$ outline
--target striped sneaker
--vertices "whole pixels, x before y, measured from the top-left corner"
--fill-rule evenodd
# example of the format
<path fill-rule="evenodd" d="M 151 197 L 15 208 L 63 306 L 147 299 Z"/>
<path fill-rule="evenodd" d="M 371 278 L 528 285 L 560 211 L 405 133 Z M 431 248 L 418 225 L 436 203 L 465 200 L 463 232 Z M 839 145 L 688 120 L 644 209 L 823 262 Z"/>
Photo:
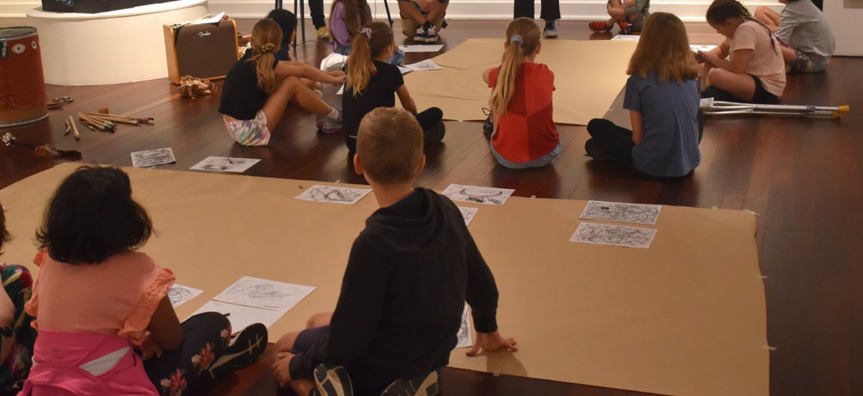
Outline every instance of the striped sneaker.
<path fill-rule="evenodd" d="M 353 396 L 353 391 L 350 377 L 346 369 L 342 366 L 337 366 L 333 368 L 328 368 L 323 364 L 319 364 L 314 371 L 314 380 L 318 395 L 323 396 Z"/>

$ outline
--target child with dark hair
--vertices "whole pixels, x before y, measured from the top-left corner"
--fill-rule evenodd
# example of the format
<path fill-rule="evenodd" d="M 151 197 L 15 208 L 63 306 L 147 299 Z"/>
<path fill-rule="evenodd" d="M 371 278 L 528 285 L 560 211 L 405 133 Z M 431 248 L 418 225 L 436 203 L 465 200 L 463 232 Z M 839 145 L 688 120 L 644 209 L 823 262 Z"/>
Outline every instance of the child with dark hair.
<path fill-rule="evenodd" d="M 775 33 L 778 38 L 789 46 L 782 46 L 782 52 L 785 63 L 789 65 L 792 72 L 820 72 L 825 71 L 835 49 L 835 39 L 826 18 L 821 10 L 808 0 L 777 0 L 786 5 L 781 15 L 766 7 L 758 7 L 755 13 L 756 17 Z"/>
<path fill-rule="evenodd" d="M 706 16 L 707 21 L 715 30 L 727 38 L 717 47 L 708 52 L 698 52 L 696 59 L 701 64 L 701 86 L 705 97 L 713 97 L 717 100 L 756 103 L 774 103 L 782 94 L 786 85 L 785 66 L 780 44 L 767 27 L 751 16 L 746 8 L 736 0 L 715 0 L 708 9 Z"/>
<path fill-rule="evenodd" d="M 290 51 L 291 45 L 296 36 L 297 22 L 296 16 L 290 11 L 283 9 L 274 9 L 268 14 L 266 18 L 271 19 L 278 24 L 282 31 L 282 41 L 279 50 L 274 53 L 275 60 L 280 61 L 291 61 Z M 251 47 L 247 52 L 252 51 Z"/>
<path fill-rule="evenodd" d="M 37 336 L 36 331 L 31 325 L 33 317 L 24 312 L 24 305 L 30 299 L 32 292 L 32 280 L 30 272 L 23 266 L 0 263 L 0 278 L 2 282 L 4 292 L 0 292 L 0 353 L 0 392 L 14 393 L 20 390 L 30 371 L 32 363 L 33 346 Z M 6 228 L 5 209 L 0 211 L 0 255 L 4 244 L 11 241 L 11 236 Z"/>
<path fill-rule="evenodd" d="M 517 349 L 515 340 L 504 338 L 497 329 L 498 292 L 494 277 L 471 236 L 457 207 L 449 199 L 429 190 L 414 187 L 415 180 L 424 168 L 423 132 L 414 115 L 402 109 L 378 108 L 363 118 L 359 131 L 354 167 L 370 184 L 380 208 L 367 219 L 365 228 L 353 243 L 335 311 L 331 314 L 317 314 L 309 320 L 307 329 L 286 334 L 276 343 L 278 361 L 272 366 L 280 386 L 289 386 L 300 396 L 315 394 L 322 396 L 373 396 L 434 395 L 440 392 L 439 376 L 457 342 L 457 337 L 465 302 L 470 305 L 477 336 L 468 356 L 475 356 L 480 350 Z"/>
<path fill-rule="evenodd" d="M 355 152 L 356 138 L 361 121 L 366 114 L 379 107 L 394 107 L 397 95 L 402 106 L 416 117 L 424 132 L 424 141 L 426 145 L 442 141 L 445 134 L 445 127 L 442 121 L 443 113 L 439 108 L 429 108 L 419 113 L 414 101 L 411 97 L 400 70 L 396 67 L 386 62 L 396 50 L 392 29 L 388 24 L 381 22 L 372 22 L 361 29 L 360 33 L 353 40 L 353 51 L 347 62 L 347 73 L 345 89 L 342 99 L 343 123 L 342 128 L 350 155 Z"/>
<path fill-rule="evenodd" d="M 24 386 L 23 394 L 101 395 L 106 394 L 174 396 L 193 389 L 200 381 L 217 377 L 235 368 L 256 361 L 267 346 L 267 330 L 262 324 L 251 325 L 232 338 L 230 323 L 224 315 L 212 312 L 195 315 L 181 324 L 166 293 L 176 279 L 171 271 L 160 267 L 147 255 L 137 251 L 151 236 L 153 228 L 149 215 L 132 197 L 130 179 L 118 168 L 86 166 L 78 169 L 64 180 L 49 203 L 37 239 L 40 249 L 33 262 L 41 269 L 31 298 L 25 307 L 27 313 L 38 318 L 32 325 L 40 330 L 34 353 L 34 366 Z"/>

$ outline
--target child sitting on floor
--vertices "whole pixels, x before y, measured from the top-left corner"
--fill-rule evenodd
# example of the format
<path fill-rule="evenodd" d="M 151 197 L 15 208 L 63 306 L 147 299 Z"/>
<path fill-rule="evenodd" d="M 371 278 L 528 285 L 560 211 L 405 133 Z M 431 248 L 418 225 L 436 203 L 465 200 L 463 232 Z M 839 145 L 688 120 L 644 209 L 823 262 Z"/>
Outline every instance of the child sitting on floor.
<path fill-rule="evenodd" d="M 758 103 L 773 103 L 782 95 L 786 84 L 785 67 L 780 44 L 766 26 L 751 17 L 747 9 L 736 0 L 715 0 L 708 9 L 706 18 L 711 27 L 727 38 L 718 47 L 708 52 L 699 52 L 696 58 L 702 64 L 701 73 L 701 87 L 705 97 L 713 97 L 717 100 Z"/>
<path fill-rule="evenodd" d="M 330 18 L 331 40 L 330 44 L 334 53 L 326 57 L 322 63 L 321 69 L 326 71 L 339 70 L 343 67 L 353 49 L 353 41 L 364 26 L 372 22 L 371 12 L 366 0 L 336 0 L 333 4 Z M 394 65 L 401 64 L 405 57 L 404 52 L 397 48 L 391 57 L 386 59 L 386 63 Z"/>
<path fill-rule="evenodd" d="M 825 71 L 835 49 L 835 40 L 824 14 L 810 0 L 779 0 L 780 3 L 786 4 L 781 15 L 765 7 L 757 7 L 755 16 L 776 33 L 777 37 L 790 46 L 781 48 L 785 63 L 789 65 L 792 72 L 820 72 Z"/>
<path fill-rule="evenodd" d="M 355 170 L 368 181 L 381 208 L 372 214 L 352 247 L 335 312 L 313 316 L 305 330 L 284 335 L 276 344 L 279 359 L 273 366 L 279 385 L 290 387 L 301 396 L 316 392 L 320 395 L 356 395 L 360 396 L 434 394 L 439 392 L 439 376 L 457 342 L 457 336 L 465 301 L 471 306 L 477 337 L 474 347 L 468 354 L 474 356 L 480 349 L 491 350 L 502 348 L 516 351 L 516 341 L 502 337 L 498 330 L 496 318 L 498 293 L 493 275 L 474 242 L 457 207 L 448 199 L 430 190 L 412 187 L 425 164 L 422 130 L 413 115 L 401 109 L 384 108 L 373 111 L 363 119 L 359 132 Z"/>
<path fill-rule="evenodd" d="M 424 133 L 425 145 L 440 142 L 445 134 L 445 127 L 442 121 L 443 113 L 439 108 L 431 108 L 418 113 L 416 105 L 411 97 L 399 68 L 383 62 L 394 54 L 396 46 L 391 28 L 388 24 L 381 22 L 374 22 L 364 26 L 353 41 L 353 51 L 348 60 L 346 85 L 342 99 L 343 123 L 342 128 L 351 157 L 355 153 L 356 137 L 362 118 L 377 107 L 394 107 L 396 94 L 403 108 L 414 114 Z"/>
<path fill-rule="evenodd" d="M 615 23 L 619 26 L 622 34 L 629 34 L 635 32 L 640 32 L 643 28 L 644 23 L 649 14 L 650 0 L 609 0 L 607 4 L 607 11 L 610 19 L 603 21 L 595 21 L 589 23 L 589 28 L 595 32 L 607 32 L 611 30 Z"/>
<path fill-rule="evenodd" d="M 676 15 L 665 13 L 654 13 L 646 21 L 644 31 L 630 62 L 627 73 L 631 75 L 626 84 L 624 108 L 630 110 L 632 131 L 616 125 L 606 119 L 594 119 L 589 122 L 587 129 L 591 137 L 584 145 L 588 155 L 598 160 L 612 160 L 633 166 L 642 173 L 660 177 L 678 177 L 687 175 L 700 164 L 699 144 L 703 128 L 703 117 L 699 108 L 699 94 L 696 79 L 699 74 L 699 68 L 689 44 L 684 24 Z"/>
<path fill-rule="evenodd" d="M 339 71 L 325 72 L 298 62 L 278 62 L 274 55 L 279 49 L 282 42 L 282 30 L 276 22 L 270 19 L 264 19 L 257 22 L 252 31 L 252 53 L 244 55 L 229 71 L 223 86 L 219 111 L 223 116 L 228 131 L 237 142 L 245 146 L 264 146 L 269 143 L 271 130 L 275 128 L 282 116 L 288 103 L 292 102 L 320 116 L 325 116 L 324 133 L 338 133 L 338 126 L 330 127 L 328 122 L 339 122 L 341 118 L 340 112 L 326 103 L 319 92 L 315 92 L 301 78 L 340 86 L 344 79 L 344 73 Z"/>
<path fill-rule="evenodd" d="M 448 0 L 398 0 L 401 20 L 402 32 L 408 38 L 420 43 L 436 43 L 438 40 L 438 35 L 441 30 L 447 27 L 447 23 L 445 20 L 445 12 L 448 5 Z"/>
<path fill-rule="evenodd" d="M 32 325 L 40 330 L 35 345 L 33 368 L 20 395 L 155 395 L 172 396 L 191 392 L 200 381 L 217 377 L 237 367 L 255 362 L 267 347 L 267 330 L 261 323 L 249 326 L 232 339 L 230 323 L 224 315 L 212 312 L 195 315 L 180 324 L 167 294 L 175 278 L 171 271 L 160 267 L 148 255 L 135 251 L 147 242 L 153 230 L 150 218 L 144 209 L 132 198 L 130 181 L 126 173 L 116 168 L 87 166 L 79 168 L 62 182 L 48 205 L 43 223 L 37 234 L 40 249 L 33 262 L 41 269 L 30 300 L 26 305 L 26 313 L 38 318 Z"/>
<path fill-rule="evenodd" d="M 284 9 L 274 9 L 267 15 L 266 19 L 271 19 L 278 24 L 282 31 L 282 39 L 278 51 L 273 54 L 276 61 L 291 61 L 290 48 L 295 38 L 297 25 L 297 17 L 291 12 Z M 247 53 L 250 57 L 253 50 L 250 48 Z"/>
<path fill-rule="evenodd" d="M 483 79 L 492 90 L 490 104 L 492 111 L 489 122 L 484 126 L 485 132 L 491 135 L 491 151 L 499 163 L 507 168 L 518 169 L 540 167 L 550 164 L 561 150 L 559 137 L 553 119 L 553 108 L 554 74 L 546 65 L 534 62 L 541 49 L 540 29 L 532 19 L 518 18 L 510 23 L 506 31 L 505 50 L 501 66 L 486 70 L 483 75 Z"/>
<path fill-rule="evenodd" d="M 37 333 L 31 325 L 33 318 L 25 312 L 24 305 L 30 299 L 32 291 L 32 280 L 31 275 L 27 268 L 19 265 L 0 264 L 0 277 L 3 287 L 0 293 L 0 346 L 0 391 L 13 394 L 20 390 L 30 371 L 32 360 L 33 348 Z M 11 237 L 6 228 L 6 221 L 4 211 L 0 208 L 0 254 L 5 243 L 10 241 Z"/>

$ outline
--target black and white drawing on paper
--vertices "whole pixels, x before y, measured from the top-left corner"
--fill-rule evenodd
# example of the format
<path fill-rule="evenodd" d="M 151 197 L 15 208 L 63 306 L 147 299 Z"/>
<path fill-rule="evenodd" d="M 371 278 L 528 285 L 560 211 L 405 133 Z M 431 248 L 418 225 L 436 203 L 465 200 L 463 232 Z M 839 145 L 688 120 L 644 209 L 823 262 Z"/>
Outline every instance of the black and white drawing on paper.
<path fill-rule="evenodd" d="M 143 168 L 166 164 L 175 163 L 176 161 L 173 152 L 171 148 L 159 148 L 161 149 L 156 149 L 133 152 L 131 153 L 132 163 L 134 167 Z"/>
<path fill-rule="evenodd" d="M 571 242 L 576 242 L 592 244 L 617 246 L 646 249 L 649 248 L 656 234 L 657 229 L 616 225 L 610 225 L 594 223 L 581 222 L 570 239 Z"/>
<path fill-rule="evenodd" d="M 214 156 L 210 156 L 189 169 L 194 170 L 224 172 L 242 173 L 261 161 L 260 159 L 224 157 Z"/>
<path fill-rule="evenodd" d="M 652 205 L 621 203 L 601 201 L 589 201 L 580 216 L 581 219 L 619 222 L 643 224 L 655 224 L 661 209 L 661 205 Z"/>
<path fill-rule="evenodd" d="M 503 205 L 515 190 L 509 189 L 490 187 L 474 186 L 470 186 L 455 184 L 450 184 L 441 194 L 454 201 L 470 202 L 493 205 Z"/>
<path fill-rule="evenodd" d="M 371 189 L 360 189 L 341 187 L 318 185 L 313 185 L 301 194 L 295 197 L 297 199 L 315 202 L 323 202 L 345 204 L 354 204 L 371 192 Z"/>
<path fill-rule="evenodd" d="M 245 276 L 216 296 L 214 300 L 222 302 L 265 309 L 278 310 L 289 310 L 312 292 L 315 287 L 287 283 L 252 277 Z"/>
<path fill-rule="evenodd" d="M 405 68 L 409 69 L 413 71 L 422 71 L 441 70 L 442 68 L 436 64 L 433 60 L 429 59 L 419 62 L 413 64 L 405 65 Z"/>
<path fill-rule="evenodd" d="M 192 299 L 203 293 L 203 290 L 200 290 L 176 283 L 169 289 L 167 294 L 172 305 L 175 308 Z"/>
<path fill-rule="evenodd" d="M 471 330 L 470 314 L 469 309 L 467 304 L 466 304 L 463 312 L 461 324 L 459 330 L 457 334 L 458 341 L 456 347 L 461 348 L 468 347 L 472 347 L 473 345 Z"/>
<path fill-rule="evenodd" d="M 463 207 L 459 206 L 458 208 L 460 211 L 464 220 L 466 225 L 469 225 L 473 219 L 478 210 L 478 208 L 467 207 Z"/>

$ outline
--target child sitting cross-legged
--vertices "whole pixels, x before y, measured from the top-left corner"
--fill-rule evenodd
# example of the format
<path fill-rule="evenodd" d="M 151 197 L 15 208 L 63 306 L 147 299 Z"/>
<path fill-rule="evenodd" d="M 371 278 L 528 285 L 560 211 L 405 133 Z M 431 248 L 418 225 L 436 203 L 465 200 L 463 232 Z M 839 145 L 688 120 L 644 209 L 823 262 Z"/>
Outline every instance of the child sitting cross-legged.
<path fill-rule="evenodd" d="M 516 341 L 502 337 L 497 326 L 498 293 L 494 277 L 472 238 L 457 207 L 448 199 L 433 191 L 414 187 L 413 183 L 425 166 L 422 131 L 414 116 L 405 110 L 379 107 L 364 118 L 359 130 L 355 168 L 368 181 L 381 208 L 371 215 L 352 247 L 334 313 L 314 315 L 305 330 L 286 334 L 276 343 L 278 361 L 272 366 L 280 386 L 289 386 L 299 395 L 356 395 L 361 396 L 432 395 L 438 393 L 441 369 L 448 364 L 450 353 L 455 347 L 465 301 L 471 306 L 477 338 L 469 356 L 484 350 L 506 348 L 516 352 Z"/>

